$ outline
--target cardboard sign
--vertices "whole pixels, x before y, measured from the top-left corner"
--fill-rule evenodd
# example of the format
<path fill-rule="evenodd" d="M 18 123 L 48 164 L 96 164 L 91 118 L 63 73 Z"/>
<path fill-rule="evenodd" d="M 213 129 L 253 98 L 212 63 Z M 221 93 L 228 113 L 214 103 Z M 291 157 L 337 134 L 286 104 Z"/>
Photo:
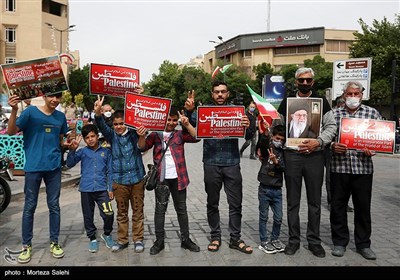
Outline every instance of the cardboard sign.
<path fill-rule="evenodd" d="M 116 97 L 125 98 L 125 93 L 134 89 L 139 85 L 139 70 L 137 69 L 118 66 L 110 65 L 96 64 L 92 63 L 90 67 L 90 72 L 89 77 L 90 79 L 89 90 L 91 94 L 107 95 Z"/>
<path fill-rule="evenodd" d="M 388 121 L 371 119 L 349 118 L 341 118 L 339 133 L 339 143 L 346 144 L 348 149 L 353 149 L 360 150 L 367 148 L 378 153 L 388 153 L 393 154 L 395 145 L 395 121 Z"/>
<path fill-rule="evenodd" d="M 59 56 L 53 56 L 44 58 L 9 64 L 5 64 L 1 65 L 2 73 L 10 95 L 18 95 L 21 100 L 34 98 L 39 96 L 57 94 L 69 89 L 68 88 L 61 66 Z"/>
<path fill-rule="evenodd" d="M 197 138 L 244 138 L 245 128 L 241 124 L 241 119 L 245 114 L 245 110 L 244 106 L 198 106 L 197 117 Z"/>
<path fill-rule="evenodd" d="M 164 131 L 172 102 L 171 99 L 156 97 L 149 96 L 133 93 L 127 92 L 125 98 L 125 124 L 130 127 L 137 128 L 143 125 L 146 128 L 152 131 Z"/>
<path fill-rule="evenodd" d="M 315 139 L 319 136 L 322 118 L 323 110 L 323 103 L 321 98 L 287 98 L 286 127 L 286 140 L 287 138 L 286 146 L 292 148 L 296 149 L 304 140 L 309 139 Z"/>

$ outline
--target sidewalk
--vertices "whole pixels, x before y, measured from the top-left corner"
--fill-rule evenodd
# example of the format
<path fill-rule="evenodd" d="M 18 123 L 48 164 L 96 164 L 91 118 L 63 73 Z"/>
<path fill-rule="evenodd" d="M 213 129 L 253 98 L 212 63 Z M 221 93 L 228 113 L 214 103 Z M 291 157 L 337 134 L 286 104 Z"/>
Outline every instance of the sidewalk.
<path fill-rule="evenodd" d="M 138 254 L 131 247 L 118 253 L 112 253 L 98 237 L 100 244 L 99 252 L 95 254 L 87 252 L 88 240 L 84 231 L 79 192 L 75 184 L 79 177 L 79 165 L 63 173 L 63 185 L 61 197 L 61 227 L 60 242 L 65 249 L 65 256 L 61 259 L 54 259 L 48 251 L 48 211 L 44 192 L 40 195 L 35 217 L 32 260 L 28 264 L 23 265 L 6 262 L 2 254 L 0 262 L 0 266 L 16 268 L 43 266 L 57 267 L 102 266 L 198 266 L 237 267 L 244 266 L 271 267 L 280 266 L 335 267 L 339 266 L 364 267 L 400 266 L 400 231 L 398 214 L 400 210 L 399 178 L 400 156 L 374 156 L 375 168 L 372 201 L 372 248 L 378 256 L 376 261 L 368 261 L 355 252 L 353 229 L 353 221 L 354 213 L 348 213 L 351 236 L 351 240 L 344 257 L 338 258 L 331 255 L 332 242 L 330 235 L 329 212 L 327 208 L 325 186 L 322 187 L 321 232 L 322 245 L 326 251 L 326 258 L 317 258 L 308 250 L 305 235 L 307 224 L 307 206 L 304 186 L 300 210 L 301 228 L 301 248 L 294 256 L 288 256 L 282 253 L 268 255 L 258 249 L 259 240 L 258 229 L 258 186 L 257 175 L 260 165 L 259 161 L 249 159 L 249 148 L 245 151 L 241 164 L 243 180 L 242 239 L 254 248 L 253 254 L 247 255 L 229 248 L 228 217 L 228 207 L 225 193 L 221 190 L 220 210 L 222 234 L 222 245 L 218 252 L 209 252 L 206 247 L 209 242 L 209 230 L 206 211 L 206 195 L 204 190 L 202 160 L 202 142 L 185 145 L 188 170 L 191 182 L 188 188 L 187 203 L 191 237 L 201 248 L 199 254 L 180 248 L 179 227 L 172 200 L 169 204 L 165 222 L 166 237 L 164 250 L 156 256 L 150 256 L 149 250 L 155 240 L 154 227 L 154 192 L 145 191 L 145 252 Z M 14 195 L 9 206 L 0 216 L 0 252 L 4 253 L 5 248 L 19 251 L 21 239 L 21 219 L 23 204 L 23 195 Z M 284 216 L 281 231 L 281 239 L 286 245 L 288 237 L 288 231 L 286 215 L 286 190 L 283 189 L 283 208 Z M 21 193 L 23 186 L 23 176 L 19 176 L 13 184 L 13 194 Z M 95 214 L 95 223 L 98 228 L 98 235 L 102 234 L 102 221 L 96 209 Z M 144 155 L 144 164 L 151 162 L 152 150 Z M 113 235 L 116 239 L 117 222 L 115 218 Z M 267 229 L 271 231 L 271 210 Z M 113 201 L 114 210 L 117 206 Z"/>

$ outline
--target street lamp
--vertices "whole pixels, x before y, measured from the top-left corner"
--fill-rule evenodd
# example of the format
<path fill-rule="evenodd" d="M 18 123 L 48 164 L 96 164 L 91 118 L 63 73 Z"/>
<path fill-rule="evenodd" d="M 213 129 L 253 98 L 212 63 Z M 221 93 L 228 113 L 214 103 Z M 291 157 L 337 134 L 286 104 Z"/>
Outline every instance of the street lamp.
<path fill-rule="evenodd" d="M 71 25 L 64 29 L 60 29 L 55 27 L 53 24 L 46 22 L 45 24 L 51 29 L 60 32 L 60 49 L 59 54 L 63 53 L 62 52 L 62 47 L 63 33 L 66 32 L 76 31 L 71 28 L 73 28 L 77 25 Z"/>

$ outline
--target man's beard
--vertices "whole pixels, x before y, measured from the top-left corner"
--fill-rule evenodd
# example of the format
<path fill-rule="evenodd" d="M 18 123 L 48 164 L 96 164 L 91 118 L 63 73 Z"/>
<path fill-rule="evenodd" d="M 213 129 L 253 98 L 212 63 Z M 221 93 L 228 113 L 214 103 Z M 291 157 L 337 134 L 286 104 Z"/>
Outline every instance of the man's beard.
<path fill-rule="evenodd" d="M 292 121 L 292 123 L 291 123 L 293 131 L 295 136 L 294 136 L 295 138 L 300 137 L 300 136 L 306 127 L 307 125 L 307 123 L 305 122 Z"/>

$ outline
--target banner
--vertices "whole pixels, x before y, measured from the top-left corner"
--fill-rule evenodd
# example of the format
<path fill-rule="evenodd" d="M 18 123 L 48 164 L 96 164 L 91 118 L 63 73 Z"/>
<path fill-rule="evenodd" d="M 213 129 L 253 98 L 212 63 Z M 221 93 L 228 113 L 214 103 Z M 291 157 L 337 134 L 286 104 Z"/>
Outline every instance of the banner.
<path fill-rule="evenodd" d="M 241 119 L 245 114 L 245 110 L 244 106 L 198 106 L 197 113 L 197 138 L 244 138 L 245 128 L 241 124 Z"/>
<path fill-rule="evenodd" d="M 319 136 L 322 119 L 323 109 L 323 103 L 321 98 L 287 98 L 286 127 L 286 140 L 287 138 L 286 146 L 296 149 L 303 140 L 308 139 L 315 139 Z"/>
<path fill-rule="evenodd" d="M 4 79 L 10 95 L 18 95 L 21 100 L 34 98 L 40 96 L 61 93 L 66 90 L 69 90 L 61 66 L 59 55 L 55 56 L 20 62 L 9 64 L 2 64 L 1 67 Z"/>
<path fill-rule="evenodd" d="M 134 93 L 127 92 L 125 98 L 125 124 L 130 127 L 137 128 L 143 125 L 146 128 L 152 131 L 164 131 L 172 102 L 171 99 L 148 96 Z"/>
<path fill-rule="evenodd" d="M 140 85 L 139 74 L 139 70 L 137 69 L 118 66 L 111 65 L 97 64 L 91 63 L 90 68 L 90 72 L 89 76 L 90 80 L 89 87 L 90 94 L 108 95 L 123 98 L 125 98 L 125 93 L 135 88 Z"/>
<path fill-rule="evenodd" d="M 339 143 L 346 144 L 348 149 L 362 150 L 365 148 L 378 153 L 388 153 L 393 154 L 395 145 L 395 121 L 388 121 L 371 119 L 349 118 L 342 118 L 340 123 L 339 134 Z"/>

